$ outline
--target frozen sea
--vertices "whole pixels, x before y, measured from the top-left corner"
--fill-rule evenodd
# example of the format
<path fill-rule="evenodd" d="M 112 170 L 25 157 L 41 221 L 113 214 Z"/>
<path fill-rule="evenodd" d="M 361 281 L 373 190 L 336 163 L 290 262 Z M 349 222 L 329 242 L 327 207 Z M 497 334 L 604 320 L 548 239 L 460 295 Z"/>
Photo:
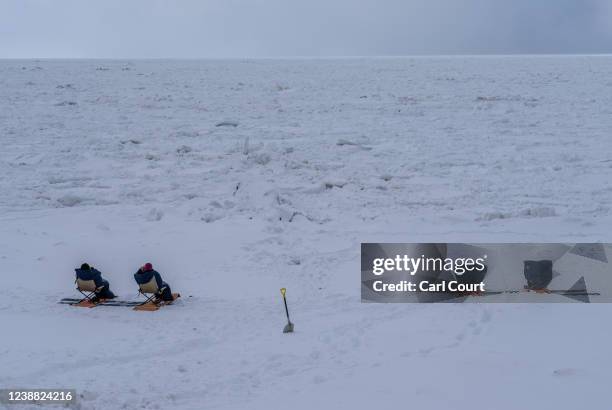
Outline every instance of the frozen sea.
<path fill-rule="evenodd" d="M 381 305 L 360 303 L 360 242 L 612 242 L 612 56 L 493 56 L 489 57 L 449 57 L 196 61 L 136 60 L 0 60 L 0 284 L 0 387 L 77 388 L 81 409 L 228 409 L 397 408 L 407 404 L 422 409 L 547 409 L 606 408 L 612 334 L 608 325 L 612 308 L 604 304 L 528 304 Z M 86 260 L 101 270 L 122 299 L 137 297 L 132 272 L 150 260 L 183 299 L 176 305 L 151 314 L 112 307 L 80 309 L 54 303 L 62 297 L 75 297 L 73 269 Z M 283 336 L 284 314 L 279 288 L 286 287 L 296 333 Z"/>

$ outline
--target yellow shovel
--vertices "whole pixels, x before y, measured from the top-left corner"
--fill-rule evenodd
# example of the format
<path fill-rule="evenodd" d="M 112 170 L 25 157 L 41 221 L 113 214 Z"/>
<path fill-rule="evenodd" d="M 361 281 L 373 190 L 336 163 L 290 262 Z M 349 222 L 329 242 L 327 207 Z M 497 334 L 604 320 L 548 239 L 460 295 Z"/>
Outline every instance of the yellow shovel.
<path fill-rule="evenodd" d="M 286 314 L 288 322 L 285 326 L 283 330 L 283 333 L 289 333 L 293 332 L 294 328 L 294 324 L 290 321 L 289 315 L 286 298 L 286 288 L 281 288 L 280 290 L 283 298 Z"/>

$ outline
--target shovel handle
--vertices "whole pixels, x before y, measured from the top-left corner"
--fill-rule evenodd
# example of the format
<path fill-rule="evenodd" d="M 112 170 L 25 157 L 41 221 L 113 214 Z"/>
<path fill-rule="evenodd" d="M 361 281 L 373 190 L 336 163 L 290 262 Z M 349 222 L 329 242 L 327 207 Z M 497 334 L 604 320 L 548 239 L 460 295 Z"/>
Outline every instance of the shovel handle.
<path fill-rule="evenodd" d="M 286 288 L 281 288 L 280 290 L 283 297 L 283 300 L 287 318 L 288 322 L 288 324 L 291 324 L 290 320 L 289 315 L 286 298 L 285 293 L 286 295 Z"/>

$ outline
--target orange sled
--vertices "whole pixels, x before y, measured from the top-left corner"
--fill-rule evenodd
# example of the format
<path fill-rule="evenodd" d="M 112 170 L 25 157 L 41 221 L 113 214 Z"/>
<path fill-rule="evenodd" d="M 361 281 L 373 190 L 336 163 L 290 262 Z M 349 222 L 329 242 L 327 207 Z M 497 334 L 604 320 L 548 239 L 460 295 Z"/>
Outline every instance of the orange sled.
<path fill-rule="evenodd" d="M 172 304 L 174 301 L 180 297 L 180 293 L 172 293 L 173 299 L 172 301 L 154 301 L 152 300 L 144 302 L 144 303 L 133 308 L 133 310 L 140 311 L 155 311 L 159 309 L 163 306 Z"/>

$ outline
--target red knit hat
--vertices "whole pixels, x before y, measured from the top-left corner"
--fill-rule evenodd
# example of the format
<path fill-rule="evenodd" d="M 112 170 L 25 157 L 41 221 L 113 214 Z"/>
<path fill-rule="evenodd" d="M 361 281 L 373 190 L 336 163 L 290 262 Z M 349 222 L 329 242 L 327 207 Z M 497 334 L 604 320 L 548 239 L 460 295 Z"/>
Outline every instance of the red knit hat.
<path fill-rule="evenodd" d="M 148 271 L 153 270 L 153 265 L 150 263 L 148 262 L 143 265 L 143 271 Z"/>

